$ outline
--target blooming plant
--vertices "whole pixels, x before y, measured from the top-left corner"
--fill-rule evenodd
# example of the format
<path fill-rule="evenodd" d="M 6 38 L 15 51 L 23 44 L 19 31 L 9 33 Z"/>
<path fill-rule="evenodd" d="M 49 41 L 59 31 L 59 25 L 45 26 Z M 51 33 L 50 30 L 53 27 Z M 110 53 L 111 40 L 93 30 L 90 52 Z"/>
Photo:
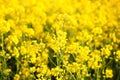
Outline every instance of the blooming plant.
<path fill-rule="evenodd" d="M 0 80 L 120 80 L 120 0 L 0 0 Z"/>

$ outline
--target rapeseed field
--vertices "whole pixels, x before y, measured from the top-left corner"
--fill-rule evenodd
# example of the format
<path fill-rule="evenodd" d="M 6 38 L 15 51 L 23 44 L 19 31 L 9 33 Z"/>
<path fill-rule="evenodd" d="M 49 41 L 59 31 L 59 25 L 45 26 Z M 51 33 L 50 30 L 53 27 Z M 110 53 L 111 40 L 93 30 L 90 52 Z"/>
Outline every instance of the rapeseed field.
<path fill-rule="evenodd" d="M 0 80 L 120 80 L 120 0 L 0 0 Z"/>

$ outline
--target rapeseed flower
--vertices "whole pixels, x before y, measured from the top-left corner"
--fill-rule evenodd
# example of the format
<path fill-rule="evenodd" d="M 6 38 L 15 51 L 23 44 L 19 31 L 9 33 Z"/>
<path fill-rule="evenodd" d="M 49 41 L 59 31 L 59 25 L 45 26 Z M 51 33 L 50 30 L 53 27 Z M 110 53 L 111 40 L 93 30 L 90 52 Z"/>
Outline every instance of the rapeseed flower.
<path fill-rule="evenodd" d="M 10 80 L 8 79 L 17 80 L 55 80 L 53 79 L 60 80 L 87 80 L 91 79 L 92 80 L 115 79 L 115 80 L 120 79 L 119 76 L 120 76 L 119 72 L 120 50 L 119 52 L 120 46 L 120 9 L 119 4 L 120 6 L 120 1 L 118 0 L 60 0 L 10 0 L 12 1 L 6 0 L 0 0 L 0 58 L 0 80 Z"/>
<path fill-rule="evenodd" d="M 105 76 L 107 78 L 112 78 L 113 76 L 113 71 L 110 69 L 106 69 Z"/>

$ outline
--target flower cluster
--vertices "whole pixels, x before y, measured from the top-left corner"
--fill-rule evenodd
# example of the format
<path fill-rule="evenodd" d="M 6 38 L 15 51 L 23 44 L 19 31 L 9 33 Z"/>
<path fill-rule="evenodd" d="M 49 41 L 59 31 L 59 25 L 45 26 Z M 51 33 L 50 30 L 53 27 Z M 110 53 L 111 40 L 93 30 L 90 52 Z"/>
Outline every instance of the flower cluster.
<path fill-rule="evenodd" d="M 120 78 L 120 20 L 120 0 L 0 0 L 0 58 L 0 80 L 106 80 L 110 79 L 111 80 L 119 80 Z"/>

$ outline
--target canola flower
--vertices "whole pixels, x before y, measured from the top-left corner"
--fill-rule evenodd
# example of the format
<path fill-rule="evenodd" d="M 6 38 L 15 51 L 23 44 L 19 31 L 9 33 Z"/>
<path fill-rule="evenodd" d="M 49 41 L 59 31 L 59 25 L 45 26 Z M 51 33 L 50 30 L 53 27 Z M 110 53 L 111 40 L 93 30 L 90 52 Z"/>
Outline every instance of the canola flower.
<path fill-rule="evenodd" d="M 119 80 L 120 78 L 120 20 L 120 0 L 0 0 L 0 80 Z"/>

